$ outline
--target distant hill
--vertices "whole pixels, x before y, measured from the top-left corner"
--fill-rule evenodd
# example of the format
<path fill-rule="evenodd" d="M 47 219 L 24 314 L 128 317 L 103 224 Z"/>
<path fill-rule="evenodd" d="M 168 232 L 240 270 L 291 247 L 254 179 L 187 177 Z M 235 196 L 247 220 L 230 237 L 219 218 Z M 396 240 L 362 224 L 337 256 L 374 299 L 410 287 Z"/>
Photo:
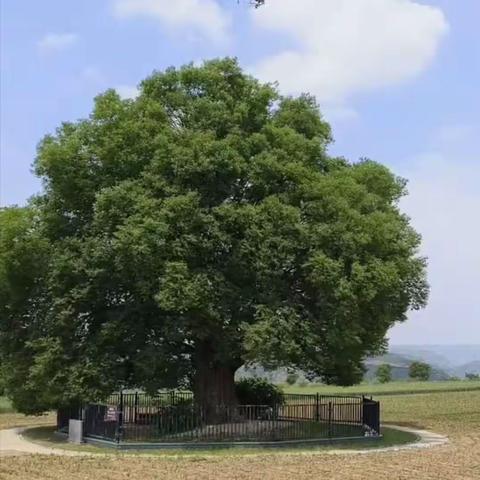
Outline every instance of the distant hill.
<path fill-rule="evenodd" d="M 439 368 L 449 369 L 452 365 L 448 358 L 434 351 L 429 350 L 422 347 L 414 348 L 416 347 L 400 347 L 392 346 L 389 350 L 390 353 L 402 356 L 408 358 L 410 362 L 415 361 L 420 361 L 425 362 L 431 365 L 435 365 L 438 369 Z"/>
<path fill-rule="evenodd" d="M 392 345 L 386 355 L 367 358 L 365 362 L 366 371 L 365 380 L 374 381 L 376 370 L 381 363 L 389 363 L 392 367 L 392 376 L 394 380 L 403 380 L 408 378 L 408 367 L 414 361 L 422 361 L 432 365 L 432 373 L 431 380 L 446 380 L 453 376 L 464 378 L 465 373 L 480 373 L 480 345 L 443 345 L 439 346 L 431 345 Z M 236 373 L 237 378 L 257 376 L 265 378 L 274 383 L 284 383 L 287 379 L 287 369 L 266 370 L 260 366 L 248 368 L 242 367 Z M 300 382 L 305 380 L 303 373 L 298 371 Z"/>
<path fill-rule="evenodd" d="M 416 360 L 426 360 L 401 355 L 397 353 L 389 353 L 381 356 L 368 358 L 365 362 L 365 366 L 367 369 L 364 379 L 370 381 L 375 379 L 378 365 L 386 363 L 392 366 L 392 380 L 405 380 L 409 378 L 409 367 L 412 362 Z M 432 373 L 430 379 L 433 380 L 446 380 L 450 378 L 450 374 L 437 365 L 431 362 L 427 362 L 432 366 Z"/>
<path fill-rule="evenodd" d="M 464 377 L 466 373 L 480 374 L 480 360 L 476 360 L 478 361 L 472 361 L 453 368 L 452 370 L 456 376 L 463 378 Z"/>
<path fill-rule="evenodd" d="M 406 356 L 427 362 L 447 369 L 461 366 L 471 362 L 480 361 L 480 345 L 471 344 L 473 345 L 390 345 L 389 352 Z"/>

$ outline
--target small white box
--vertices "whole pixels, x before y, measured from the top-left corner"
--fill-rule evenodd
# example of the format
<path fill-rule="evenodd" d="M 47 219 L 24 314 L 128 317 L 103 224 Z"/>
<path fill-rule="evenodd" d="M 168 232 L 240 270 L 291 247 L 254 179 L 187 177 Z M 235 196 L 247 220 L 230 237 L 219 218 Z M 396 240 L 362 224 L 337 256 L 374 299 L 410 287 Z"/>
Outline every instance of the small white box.
<path fill-rule="evenodd" d="M 83 442 L 83 421 L 70 419 L 69 422 L 69 430 L 68 441 L 72 443 L 79 444 Z"/>

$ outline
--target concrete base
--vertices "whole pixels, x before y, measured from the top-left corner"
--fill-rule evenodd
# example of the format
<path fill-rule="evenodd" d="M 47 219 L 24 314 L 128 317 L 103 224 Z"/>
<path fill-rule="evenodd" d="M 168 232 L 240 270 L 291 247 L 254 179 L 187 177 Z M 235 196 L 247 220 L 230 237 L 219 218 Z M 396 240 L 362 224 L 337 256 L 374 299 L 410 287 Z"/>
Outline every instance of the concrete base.
<path fill-rule="evenodd" d="M 217 442 L 200 442 L 196 443 L 192 442 L 177 443 L 133 442 L 123 442 L 119 443 L 97 438 L 87 437 L 84 439 L 86 443 L 121 450 L 181 450 L 202 450 L 233 448 L 252 448 L 256 449 L 289 448 L 300 448 L 318 445 L 333 444 L 345 442 L 374 442 L 381 439 L 382 435 L 372 436 L 333 438 L 321 438 L 294 440 L 262 442 L 247 441 Z"/>
<path fill-rule="evenodd" d="M 105 456 L 105 453 L 94 453 L 83 451 L 72 451 L 59 448 L 51 448 L 36 444 L 23 438 L 22 433 L 28 428 L 25 427 L 6 430 L 0 430 L 0 457 L 8 455 L 30 454 L 34 454 L 72 456 Z M 446 436 L 437 434 L 433 432 L 391 425 L 386 425 L 389 427 L 415 434 L 418 436 L 418 440 L 412 443 L 396 446 L 376 448 L 371 448 L 363 450 L 347 449 L 311 450 L 308 454 L 315 455 L 345 455 L 360 454 L 365 455 L 416 449 L 417 448 L 438 448 L 448 444 L 449 440 Z M 93 442 L 89 439 L 88 443 L 95 443 L 100 446 L 116 446 L 111 444 L 107 445 L 101 441 Z M 299 454 L 303 454 L 302 450 L 299 450 Z M 154 458 L 158 458 L 156 453 Z"/>

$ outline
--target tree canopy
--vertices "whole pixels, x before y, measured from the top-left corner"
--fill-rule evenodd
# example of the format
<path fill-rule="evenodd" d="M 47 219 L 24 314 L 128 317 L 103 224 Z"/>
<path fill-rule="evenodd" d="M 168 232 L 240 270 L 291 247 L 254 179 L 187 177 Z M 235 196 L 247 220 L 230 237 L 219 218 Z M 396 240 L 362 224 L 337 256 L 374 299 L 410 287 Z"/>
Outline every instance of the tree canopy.
<path fill-rule="evenodd" d="M 432 367 L 427 363 L 419 361 L 415 361 L 410 364 L 409 369 L 409 377 L 414 380 L 423 381 L 429 381 L 432 371 Z"/>
<path fill-rule="evenodd" d="M 226 402 L 233 401 L 233 372 L 245 362 L 257 362 L 266 366 L 298 368 L 329 383 L 350 384 L 362 378 L 364 357 L 383 350 L 387 329 L 406 318 L 407 310 L 421 308 L 426 302 L 425 260 L 417 255 L 420 238 L 397 207 L 406 183 L 379 163 L 365 159 L 355 163 L 328 155 L 327 148 L 333 137 L 312 96 L 282 97 L 273 85 L 261 83 L 242 72 L 236 60 L 227 58 L 154 73 L 142 82 L 136 100 L 122 100 L 113 89 L 98 96 L 89 118 L 75 122 L 66 122 L 40 142 L 34 169 L 43 182 L 43 191 L 24 208 L 7 208 L 0 212 L 0 362 L 7 390 L 17 407 L 26 412 L 38 412 L 77 400 L 96 399 L 120 387 L 154 389 L 190 384 L 198 398 Z"/>
<path fill-rule="evenodd" d="M 377 369 L 375 375 L 379 383 L 387 383 L 391 381 L 392 381 L 392 367 L 391 365 L 387 363 L 382 363 Z"/>

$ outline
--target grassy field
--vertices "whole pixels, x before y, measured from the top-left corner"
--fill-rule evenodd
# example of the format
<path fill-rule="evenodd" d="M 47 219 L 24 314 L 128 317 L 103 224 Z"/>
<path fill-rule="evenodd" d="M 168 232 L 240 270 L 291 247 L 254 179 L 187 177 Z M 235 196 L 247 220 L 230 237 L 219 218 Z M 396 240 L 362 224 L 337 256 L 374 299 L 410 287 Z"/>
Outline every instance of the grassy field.
<path fill-rule="evenodd" d="M 16 413 L 9 400 L 4 397 L 0 397 L 0 429 L 4 429 L 35 425 L 50 425 L 54 423 L 55 415 L 51 414 L 38 416 L 26 416 L 22 414 Z"/>
<path fill-rule="evenodd" d="M 0 414 L 4 414 L 13 412 L 14 410 L 12 406 L 10 401 L 5 397 L 0 396 Z"/>
<path fill-rule="evenodd" d="M 221 455 L 165 456 L 128 456 L 120 454 L 97 457 L 67 457 L 33 456 L 5 457 L 0 460 L 0 479 L 5 480 L 97 480 L 119 480 L 140 478 L 144 480 L 204 480 L 209 479 L 227 480 L 267 480 L 316 479 L 324 477 L 329 479 L 356 480 L 371 478 L 378 480 L 431 480 L 435 479 L 464 480 L 480 480 L 480 391 L 468 391 L 425 393 L 383 396 L 381 400 L 383 421 L 425 428 L 449 435 L 450 445 L 437 448 L 362 455 L 327 455 L 319 451 L 267 453 L 261 452 L 255 455 L 242 455 L 225 452 Z"/>
<path fill-rule="evenodd" d="M 480 381 L 471 381 L 460 381 L 417 382 L 404 381 L 400 381 L 383 384 L 362 384 L 349 387 L 343 387 L 314 384 L 308 384 L 304 386 L 295 385 L 291 386 L 287 385 L 283 385 L 283 390 L 287 393 L 297 393 L 311 394 L 318 393 L 327 395 L 330 394 L 339 394 L 346 395 L 350 394 L 381 395 L 390 395 L 419 393 L 452 392 L 476 390 L 480 390 Z"/>

